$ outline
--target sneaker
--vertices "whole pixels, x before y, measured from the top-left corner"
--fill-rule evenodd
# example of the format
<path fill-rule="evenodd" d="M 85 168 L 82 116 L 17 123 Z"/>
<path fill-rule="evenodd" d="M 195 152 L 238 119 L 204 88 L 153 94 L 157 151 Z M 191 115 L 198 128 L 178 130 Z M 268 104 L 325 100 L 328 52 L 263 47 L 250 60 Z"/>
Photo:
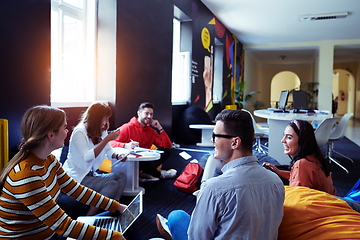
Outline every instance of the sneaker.
<path fill-rule="evenodd" d="M 143 172 L 139 174 L 139 182 L 150 182 L 159 181 L 159 178 L 153 176 L 149 174 L 145 173 L 144 174 Z"/>
<path fill-rule="evenodd" d="M 146 182 L 154 182 L 159 181 L 159 178 L 151 178 L 153 179 L 145 178 L 139 178 L 139 182 L 143 183 Z"/>
<path fill-rule="evenodd" d="M 156 217 L 156 222 L 157 228 L 159 232 L 165 239 L 166 240 L 173 240 L 171 233 L 167 224 L 167 219 L 165 218 L 159 214 L 157 214 Z"/>
<path fill-rule="evenodd" d="M 181 147 L 179 146 L 181 145 L 174 143 L 176 142 L 172 142 L 172 148 L 176 149 Z"/>
<path fill-rule="evenodd" d="M 174 169 L 170 169 L 168 170 L 160 170 L 160 178 L 175 178 L 177 173 L 178 172 Z"/>

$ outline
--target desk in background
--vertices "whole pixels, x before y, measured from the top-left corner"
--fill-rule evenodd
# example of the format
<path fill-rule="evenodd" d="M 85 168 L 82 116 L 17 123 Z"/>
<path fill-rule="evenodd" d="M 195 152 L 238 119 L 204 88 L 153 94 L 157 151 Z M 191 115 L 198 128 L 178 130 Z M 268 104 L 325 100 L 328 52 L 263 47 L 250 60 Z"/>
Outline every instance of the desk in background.
<path fill-rule="evenodd" d="M 289 165 L 291 159 L 286 155 L 284 153 L 284 149 L 281 140 L 283 137 L 283 133 L 285 128 L 291 120 L 301 120 L 312 121 L 314 128 L 324 119 L 332 117 L 332 114 L 326 113 L 311 113 L 307 114 L 301 113 L 274 113 L 273 111 L 264 109 L 265 110 L 255 110 L 254 113 L 255 116 L 268 119 L 269 127 L 268 155 L 272 157 L 278 161 L 282 165 Z"/>

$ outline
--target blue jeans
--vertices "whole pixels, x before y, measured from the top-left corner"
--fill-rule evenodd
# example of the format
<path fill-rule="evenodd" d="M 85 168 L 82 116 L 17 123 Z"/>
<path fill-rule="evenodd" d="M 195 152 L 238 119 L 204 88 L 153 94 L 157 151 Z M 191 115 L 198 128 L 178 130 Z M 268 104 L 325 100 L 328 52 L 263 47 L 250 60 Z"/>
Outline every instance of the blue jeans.
<path fill-rule="evenodd" d="M 187 232 L 191 218 L 189 214 L 182 210 L 173 210 L 168 216 L 168 220 L 167 224 L 169 227 L 171 233 L 174 240 L 187 240 L 188 238 Z"/>

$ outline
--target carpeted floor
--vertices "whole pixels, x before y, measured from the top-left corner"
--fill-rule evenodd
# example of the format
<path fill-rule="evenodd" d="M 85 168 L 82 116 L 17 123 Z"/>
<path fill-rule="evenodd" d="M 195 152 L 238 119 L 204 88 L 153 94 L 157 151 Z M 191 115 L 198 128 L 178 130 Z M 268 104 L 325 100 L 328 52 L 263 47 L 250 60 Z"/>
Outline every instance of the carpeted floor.
<path fill-rule="evenodd" d="M 352 159 L 354 163 L 336 154 L 331 155 L 335 159 L 349 171 L 349 175 L 342 169 L 334 163 L 332 161 L 332 167 L 333 179 L 334 187 L 336 188 L 338 196 L 344 196 L 360 178 L 360 147 L 350 140 L 345 137 L 339 141 L 334 143 L 334 149 L 339 152 Z"/>
<path fill-rule="evenodd" d="M 196 198 L 189 194 L 178 191 L 173 185 L 174 179 L 165 179 L 158 182 L 146 183 L 141 184 L 146 190 L 144 197 L 144 212 L 125 235 L 127 240 L 147 240 L 151 238 L 161 237 L 157 230 L 155 222 L 155 216 L 158 213 L 166 217 L 173 209 L 180 209 L 184 210 L 190 214 L 195 205 Z M 337 190 L 338 196 L 343 196 L 347 193 L 360 177 L 360 147 L 348 139 L 344 138 L 333 145 L 336 150 L 353 159 L 355 163 L 352 163 L 346 159 L 338 157 L 334 153 L 333 157 L 337 159 L 349 170 L 349 174 L 334 164 L 332 164 L 334 186 Z M 169 160 L 164 164 L 163 169 L 175 168 L 180 173 L 191 159 L 199 159 L 200 165 L 204 165 L 208 155 L 212 148 L 201 148 L 194 146 L 181 146 L 181 149 L 173 149 Z M 257 155 L 259 159 L 259 164 L 263 161 L 276 161 L 264 155 Z M 185 151 L 192 156 L 189 160 L 184 160 L 178 153 Z M 122 200 L 125 203 L 130 201 L 132 197 L 123 197 Z M 188 149 L 196 149 L 193 151 Z"/>

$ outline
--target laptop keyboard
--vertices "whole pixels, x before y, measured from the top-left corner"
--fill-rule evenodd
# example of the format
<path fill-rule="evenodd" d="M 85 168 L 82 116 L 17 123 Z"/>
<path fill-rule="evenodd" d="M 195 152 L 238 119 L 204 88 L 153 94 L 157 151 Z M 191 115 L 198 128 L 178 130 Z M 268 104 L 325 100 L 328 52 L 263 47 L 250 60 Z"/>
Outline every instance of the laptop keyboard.
<path fill-rule="evenodd" d="M 119 219 L 117 218 L 98 218 L 100 219 L 95 219 L 94 223 L 94 227 L 95 226 L 111 230 L 114 230 L 119 231 L 119 224 L 120 226 Z"/>

